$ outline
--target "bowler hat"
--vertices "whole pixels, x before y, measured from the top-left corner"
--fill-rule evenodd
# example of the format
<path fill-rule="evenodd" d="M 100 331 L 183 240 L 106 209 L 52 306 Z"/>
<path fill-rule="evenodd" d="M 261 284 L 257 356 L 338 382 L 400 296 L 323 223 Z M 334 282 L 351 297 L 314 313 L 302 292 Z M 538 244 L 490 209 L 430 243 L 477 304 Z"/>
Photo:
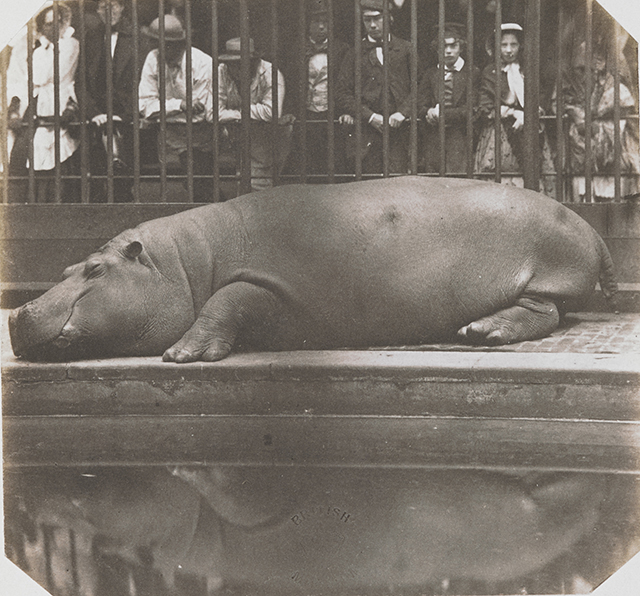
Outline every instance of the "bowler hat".
<path fill-rule="evenodd" d="M 385 2 L 390 10 L 394 7 L 393 3 L 389 0 L 360 0 L 360 4 L 362 11 L 383 13 L 384 7 Z"/>
<path fill-rule="evenodd" d="M 233 61 L 241 59 L 241 38 L 232 38 L 227 41 L 225 47 L 227 53 L 219 55 L 219 61 L 225 62 L 226 61 Z M 256 53 L 254 47 L 253 39 L 249 38 L 249 51 L 250 57 L 255 57 Z"/>
<path fill-rule="evenodd" d="M 186 39 L 186 33 L 181 21 L 173 15 L 169 14 L 164 15 L 164 39 L 167 41 L 180 41 Z M 158 39 L 160 38 L 159 27 L 159 18 L 155 18 L 148 27 L 143 27 L 142 32 L 146 35 L 153 38 Z"/>

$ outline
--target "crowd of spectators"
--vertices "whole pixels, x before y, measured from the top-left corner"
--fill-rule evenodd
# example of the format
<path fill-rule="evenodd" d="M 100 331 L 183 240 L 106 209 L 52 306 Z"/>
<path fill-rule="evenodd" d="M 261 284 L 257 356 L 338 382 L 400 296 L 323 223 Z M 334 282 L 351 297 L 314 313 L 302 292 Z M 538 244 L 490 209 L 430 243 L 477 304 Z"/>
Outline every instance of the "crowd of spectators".
<path fill-rule="evenodd" d="M 72 24 L 72 11 L 64 1 L 47 5 L 36 15 L 33 51 L 27 51 L 28 36 L 14 44 L 7 72 L 7 109 L 9 170 L 13 200 L 24 200 L 31 158 L 35 173 L 37 202 L 52 201 L 55 193 L 54 169 L 59 162 L 65 202 L 80 200 L 80 113 L 90 122 L 91 202 L 107 201 L 108 181 L 112 180 L 114 201 L 132 201 L 133 123 L 135 111 L 143 127 L 162 129 L 155 154 L 173 162 L 182 174 L 192 171 L 194 200 L 201 203 L 212 199 L 213 144 L 212 123 L 218 120 L 218 156 L 234 163 L 241 151 L 242 91 L 247 87 L 250 94 L 251 190 L 271 187 L 275 174 L 306 172 L 312 181 L 324 181 L 329 168 L 329 115 L 335 115 L 333 158 L 336 174 L 352 174 L 359 156 L 363 174 L 383 173 L 385 136 L 387 140 L 386 164 L 390 173 L 407 174 L 410 164 L 409 122 L 414 109 L 418 114 L 419 172 L 441 173 L 443 157 L 445 173 L 466 176 L 470 165 L 475 175 L 487 178 L 496 170 L 496 132 L 499 136 L 503 182 L 522 186 L 524 109 L 523 26 L 516 22 L 503 22 L 500 32 L 475 32 L 474 39 L 483 38 L 486 55 L 484 68 L 469 67 L 466 27 L 463 22 L 447 22 L 442 32 L 443 64 L 418 62 L 418 81 L 412 81 L 413 45 L 395 34 L 394 19 L 402 0 L 360 0 L 363 37 L 357 50 L 338 37 L 328 44 L 329 17 L 324 0 L 307 0 L 304 57 L 307 76 L 305 99 L 299 102 L 307 123 L 303 143 L 295 133 L 296 115 L 283 113 L 287 88 L 280 69 L 275 82 L 272 63 L 262 58 L 250 40 L 249 86 L 243 85 L 240 37 L 228 39 L 218 59 L 218 91 L 214 102 L 212 57 L 194 44 L 188 49 L 184 4 L 178 0 L 167 2 L 167 11 L 142 27 L 134 53 L 134 32 L 126 0 L 100 0 L 83 17 L 83 49 Z M 590 138 L 595 197 L 612 197 L 614 162 L 614 72 L 607 42 L 595 36 L 592 64 L 587 60 L 584 41 L 568 62 L 562 84 L 568 153 L 564 167 L 572 174 L 572 193 L 577 197 L 585 195 L 585 145 Z M 622 174 L 640 173 L 637 121 L 637 94 L 628 76 L 619 79 Z M 541 190 L 553 195 L 555 159 L 543 118 L 539 131 Z M 430 56 L 439 56 L 439 30 L 430 23 L 423 31 L 431 31 Z M 638 193 L 638 176 L 623 176 L 623 194 Z M 591 98 L 587 98 L 585 82 L 588 67 L 594 72 Z M 591 131 L 585 131 L 586 102 L 590 102 Z M 191 41 L 197 38 L 198 22 L 191 14 Z M 499 46 L 501 71 L 497 74 L 493 51 Z M 354 134 L 359 104 L 362 133 Z M 472 164 L 468 163 L 468 146 L 473 148 Z"/>

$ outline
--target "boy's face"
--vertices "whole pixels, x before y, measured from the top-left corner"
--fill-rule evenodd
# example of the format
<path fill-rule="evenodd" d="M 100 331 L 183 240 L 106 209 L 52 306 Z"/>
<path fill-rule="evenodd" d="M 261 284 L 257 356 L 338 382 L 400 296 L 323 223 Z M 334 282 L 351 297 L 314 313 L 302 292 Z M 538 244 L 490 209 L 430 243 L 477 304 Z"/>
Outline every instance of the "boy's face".
<path fill-rule="evenodd" d="M 460 56 L 461 52 L 461 45 L 459 41 L 453 37 L 448 37 L 444 39 L 444 62 L 447 67 L 452 67 Z"/>
<path fill-rule="evenodd" d="M 520 44 L 517 37 L 514 33 L 505 33 L 502 35 L 501 46 L 501 58 L 503 63 L 508 64 L 517 61 L 520 47 Z"/>
<path fill-rule="evenodd" d="M 383 34 L 383 13 L 376 11 L 365 11 L 363 14 L 363 22 L 368 36 L 377 41 L 382 40 Z"/>
<path fill-rule="evenodd" d="M 327 38 L 328 33 L 327 30 L 327 19 L 325 15 L 315 15 L 312 16 L 308 26 L 309 30 L 309 36 L 311 40 L 315 43 L 320 43 L 324 42 Z"/>

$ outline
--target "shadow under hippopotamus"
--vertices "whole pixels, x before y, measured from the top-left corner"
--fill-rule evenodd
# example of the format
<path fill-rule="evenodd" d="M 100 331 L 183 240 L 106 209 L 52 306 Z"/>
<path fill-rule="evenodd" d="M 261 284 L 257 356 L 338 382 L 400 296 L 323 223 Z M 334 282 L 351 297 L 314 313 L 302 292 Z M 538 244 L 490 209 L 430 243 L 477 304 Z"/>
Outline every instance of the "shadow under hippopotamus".
<path fill-rule="evenodd" d="M 8 507 L 18 508 L 22 514 L 8 516 L 7 550 L 17 564 L 56 594 L 111 595 L 117 583 L 152 581 L 152 594 L 259 593 L 263 594 L 436 593 L 445 585 L 474 586 L 474 594 L 527 578 L 564 556 L 592 534 L 600 521 L 602 504 L 612 498 L 611 490 L 620 479 L 585 473 L 561 474 L 510 474 L 474 471 L 450 471 L 206 466 L 201 467 L 102 469 L 87 471 L 13 471 L 6 480 Z"/>

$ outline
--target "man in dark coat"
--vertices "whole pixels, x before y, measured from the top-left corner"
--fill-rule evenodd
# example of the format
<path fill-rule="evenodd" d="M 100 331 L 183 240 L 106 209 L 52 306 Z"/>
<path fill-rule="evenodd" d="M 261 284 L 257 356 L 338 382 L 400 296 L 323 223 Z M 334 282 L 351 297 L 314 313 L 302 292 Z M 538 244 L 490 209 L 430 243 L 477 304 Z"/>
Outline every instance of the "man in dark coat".
<path fill-rule="evenodd" d="M 462 55 L 466 47 L 466 36 L 464 26 L 457 23 L 446 23 L 444 30 L 444 107 L 446 172 L 464 175 L 467 171 L 467 104 L 469 77 L 472 76 L 472 109 L 474 113 L 477 106 L 477 96 L 480 77 L 480 70 L 474 67 L 472 75 Z M 423 136 L 423 145 L 425 157 L 425 171 L 432 173 L 440 171 L 440 124 L 442 111 L 439 87 L 443 74 L 437 65 L 426 70 L 420 82 L 418 95 L 419 117 L 425 119 L 426 125 Z M 438 48 L 438 39 L 436 35 L 431 47 L 437 52 Z M 468 134 L 473 135 L 473 130 L 469 130 Z"/>
<path fill-rule="evenodd" d="M 92 149 L 91 168 L 93 173 L 104 176 L 107 171 L 107 132 L 108 110 L 107 99 L 110 95 L 112 100 L 114 131 L 113 152 L 114 178 L 114 201 L 121 202 L 131 200 L 131 173 L 133 137 L 131 124 L 136 103 L 135 98 L 141 65 L 149 49 L 144 37 L 140 35 L 139 64 L 134 64 L 134 33 L 131 23 L 125 15 L 125 0 L 99 0 L 97 9 L 98 19 L 92 19 L 87 14 L 86 53 L 86 95 L 80 100 L 85 102 L 87 115 L 95 126 L 96 141 Z M 106 201 L 106 184 L 102 181 L 92 186 L 92 200 Z M 109 81 L 107 63 L 107 52 L 111 54 L 112 77 Z M 110 15 L 110 36 L 106 25 Z"/>
<path fill-rule="evenodd" d="M 351 125 L 355 123 L 357 104 L 355 93 L 355 61 L 360 60 L 362 74 L 361 117 L 366 125 L 363 129 L 363 145 L 360 149 L 363 155 L 362 167 L 364 173 L 378 173 L 382 171 L 383 161 L 382 149 L 383 145 L 384 111 L 383 62 L 388 59 L 388 89 L 387 94 L 389 105 L 389 171 L 395 173 L 406 173 L 408 166 L 408 136 L 406 127 L 401 127 L 410 114 L 412 102 L 411 89 L 411 64 L 412 48 L 411 43 L 389 34 L 388 55 L 383 55 L 383 4 L 384 0 L 361 0 L 362 16 L 367 35 L 362 41 L 360 56 L 356 57 L 354 49 L 350 49 L 345 55 L 339 75 L 337 89 L 337 105 L 342 114 L 339 119 L 342 124 Z"/>
<path fill-rule="evenodd" d="M 334 37 L 330 50 L 328 39 L 329 15 L 325 0 L 309 0 L 307 9 L 308 21 L 305 55 L 307 78 L 305 110 L 307 122 L 305 150 L 306 156 L 306 170 L 308 174 L 326 175 L 328 171 L 328 141 L 329 87 L 336 84 L 337 73 L 348 49 L 348 44 Z M 334 162 L 340 172 L 343 168 L 344 157 L 341 143 L 337 141 L 334 145 Z M 323 182 L 325 177 L 312 179 L 312 182 Z M 331 74 L 329 70 L 329 62 L 331 62 Z"/>

